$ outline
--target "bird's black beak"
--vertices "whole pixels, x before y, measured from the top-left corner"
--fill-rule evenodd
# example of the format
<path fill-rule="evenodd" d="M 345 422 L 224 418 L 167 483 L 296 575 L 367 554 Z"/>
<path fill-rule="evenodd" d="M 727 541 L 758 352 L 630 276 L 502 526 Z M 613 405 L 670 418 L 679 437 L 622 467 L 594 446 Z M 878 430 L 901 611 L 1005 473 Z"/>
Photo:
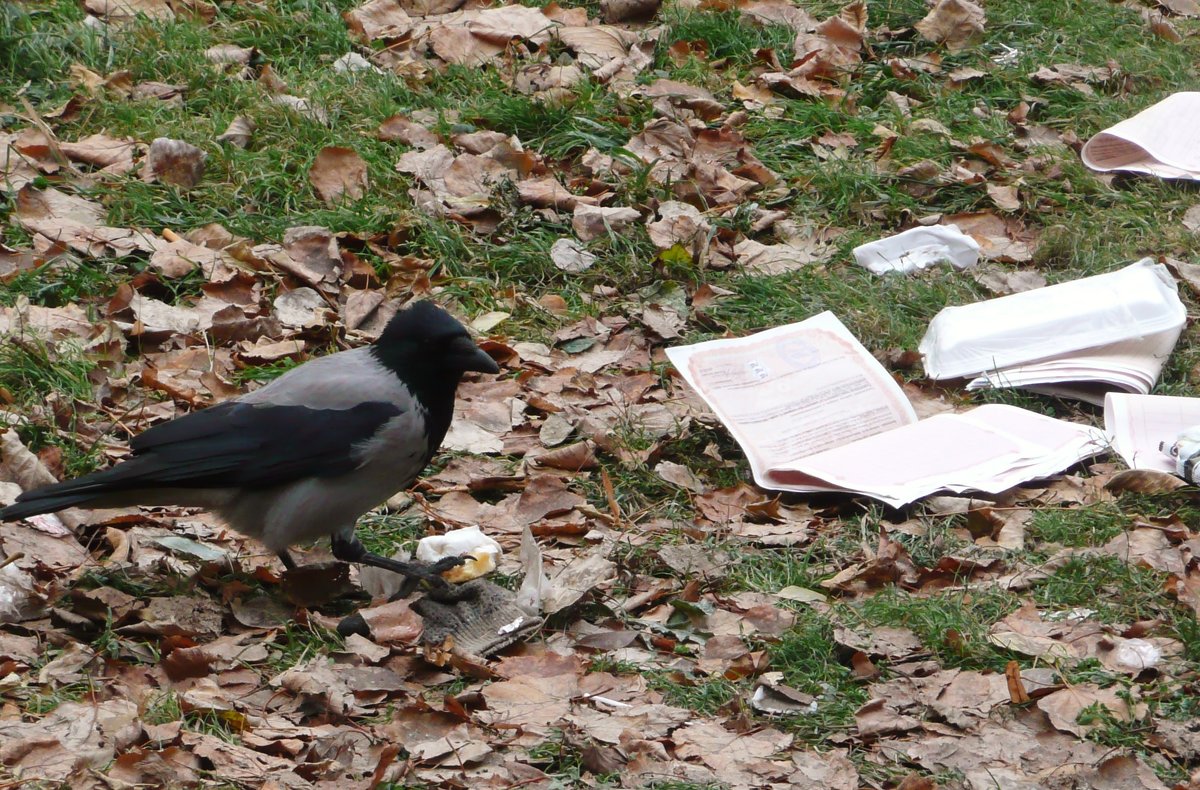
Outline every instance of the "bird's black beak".
<path fill-rule="evenodd" d="M 462 371 L 472 371 L 486 373 L 498 373 L 500 369 L 496 361 L 475 343 L 470 337 L 462 336 L 452 340 L 446 351 L 448 357 L 452 365 Z"/>

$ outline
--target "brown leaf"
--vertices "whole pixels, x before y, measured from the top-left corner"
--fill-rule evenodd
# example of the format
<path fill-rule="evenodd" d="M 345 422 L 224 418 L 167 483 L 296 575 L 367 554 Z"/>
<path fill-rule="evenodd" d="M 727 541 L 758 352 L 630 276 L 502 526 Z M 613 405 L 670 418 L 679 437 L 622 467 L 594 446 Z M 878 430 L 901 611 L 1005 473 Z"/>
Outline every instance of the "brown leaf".
<path fill-rule="evenodd" d="M 119 23 L 130 21 L 141 15 L 158 20 L 170 20 L 175 18 L 175 14 L 167 0 L 84 0 L 84 6 L 87 11 L 110 22 Z"/>
<path fill-rule="evenodd" d="M 290 602 L 298 606 L 310 607 L 326 603 L 344 596 L 356 589 L 350 577 L 348 564 L 340 562 L 326 562 L 314 563 L 310 562 L 288 571 L 282 576 L 281 589 Z"/>
<path fill-rule="evenodd" d="M 207 155 L 204 151 L 185 141 L 159 137 L 152 142 L 142 167 L 142 180 L 148 183 L 161 182 L 188 189 L 197 185 L 203 177 Z"/>
<path fill-rule="evenodd" d="M 580 243 L 568 238 L 559 238 L 552 246 L 550 252 L 551 260 L 557 268 L 572 274 L 580 273 L 590 268 L 598 258 L 586 250 Z"/>
<path fill-rule="evenodd" d="M 775 275 L 797 270 L 826 259 L 831 255 L 833 249 L 815 239 L 810 239 L 805 243 L 790 242 L 783 244 L 768 245 L 745 238 L 734 246 L 734 253 L 737 263 L 751 273 L 765 275 Z"/>
<path fill-rule="evenodd" d="M 1013 185 L 986 184 L 986 190 L 992 201 L 999 209 L 1007 211 L 1018 211 L 1021 205 L 1017 189 L 1017 187 Z"/>
<path fill-rule="evenodd" d="M 1182 575 L 1185 571 L 1187 561 L 1180 549 L 1173 545 L 1163 530 L 1142 526 L 1125 532 L 1115 537 L 1101 548 L 1101 553 L 1118 557 L 1125 562 L 1153 568 L 1160 571 Z"/>
<path fill-rule="evenodd" d="M 720 776 L 735 779 L 754 762 L 767 759 L 790 746 L 794 736 L 768 727 L 741 734 L 726 729 L 716 721 L 701 721 L 688 724 L 676 730 L 671 736 L 677 756 L 682 759 L 697 759 L 714 770 Z"/>
<path fill-rule="evenodd" d="M 577 602 L 584 596 L 601 586 L 610 582 L 615 578 L 616 566 L 607 556 L 609 550 L 602 545 L 576 557 L 556 571 L 552 571 L 542 589 L 542 606 L 544 614 L 550 615 L 563 610 Z"/>
<path fill-rule="evenodd" d="M 207 762 L 211 767 L 212 773 L 223 781 L 255 786 L 263 786 L 265 780 L 277 778 L 284 781 L 289 776 L 296 777 L 292 770 L 295 764 L 290 760 L 273 756 L 203 733 L 185 731 L 180 734 L 183 745 L 189 748 L 193 754 Z M 280 785 L 286 787 L 293 783 Z"/>
<path fill-rule="evenodd" d="M 1047 284 L 1045 277 L 1040 273 L 1034 270 L 1026 270 L 1010 271 L 1003 269 L 996 264 L 989 262 L 972 268 L 969 273 L 974 280 L 995 295 L 1001 296 L 1025 291 L 1043 287 Z"/>
<path fill-rule="evenodd" d="M 577 203 L 574 208 L 572 227 L 579 239 L 585 242 L 607 235 L 611 232 L 619 233 L 630 223 L 641 219 L 641 215 L 637 210 L 627 207 L 614 207 L 596 206 Z"/>
<path fill-rule="evenodd" d="M 1026 655 L 1070 662 L 1095 655 L 1096 647 L 1105 634 L 1101 624 L 1069 615 L 1055 619 L 1044 618 L 1032 601 L 1026 601 L 1020 608 L 991 626 L 988 640 L 999 647 Z"/>
<path fill-rule="evenodd" d="M 423 628 L 422 620 L 419 615 L 411 610 L 410 603 L 404 599 L 359 610 L 359 614 L 366 623 L 371 633 L 371 639 L 380 645 L 405 644 L 416 644 Z"/>
<path fill-rule="evenodd" d="M 570 700 L 578 694 L 579 681 L 573 672 L 543 676 L 532 676 L 522 675 L 484 687 L 482 694 L 487 703 L 488 709 L 477 714 L 480 721 L 485 724 L 518 725 L 525 729 L 544 733 L 549 726 L 565 718 L 571 707 Z"/>
<path fill-rule="evenodd" d="M 939 0 L 925 17 L 914 26 L 925 39 L 945 45 L 950 52 L 957 52 L 967 48 L 983 33 L 986 20 L 984 9 L 969 0 Z"/>
<path fill-rule="evenodd" d="M 916 586 L 919 580 L 918 570 L 903 545 L 888 538 L 886 534 L 881 534 L 878 548 L 873 557 L 864 562 L 849 566 L 831 578 L 819 583 L 823 588 L 855 594 L 890 584 L 895 584 L 911 588 Z"/>
<path fill-rule="evenodd" d="M 438 138 L 424 126 L 414 121 L 406 115 L 396 114 L 384 120 L 378 128 L 376 135 L 382 141 L 398 141 L 417 149 L 424 149 L 431 148 L 438 144 Z"/>
<path fill-rule="evenodd" d="M 216 142 L 226 142 L 237 148 L 245 149 L 249 146 L 256 124 L 249 116 L 238 115 L 233 118 L 224 132 L 216 138 Z"/>
<path fill-rule="evenodd" d="M 705 241 L 711 225 L 694 206 L 677 201 L 666 201 L 659 206 L 658 211 L 659 219 L 646 225 L 652 242 L 661 250 L 667 250 L 678 244 L 689 250 L 696 245 Z"/>
<path fill-rule="evenodd" d="M 1129 491 L 1148 494 L 1164 493 L 1187 487 L 1187 483 L 1175 475 L 1170 473 L 1146 469 L 1130 469 L 1118 473 L 1108 480 L 1104 487 L 1108 490 L 1115 492 Z"/>
<path fill-rule="evenodd" d="M 343 16 L 349 28 L 361 42 L 368 43 L 377 39 L 398 38 L 407 34 L 413 26 L 413 21 L 402 5 L 394 0 L 372 0 L 363 5 L 346 12 Z"/>
<path fill-rule="evenodd" d="M 115 138 L 102 134 L 94 134 L 74 142 L 62 142 L 58 144 L 59 150 L 73 161 L 82 162 L 106 169 L 108 172 L 123 173 L 133 168 L 133 156 L 138 144 L 130 138 Z"/>
<path fill-rule="evenodd" d="M 161 636 L 175 636 L 179 635 L 203 639 L 214 639 L 221 634 L 224 609 L 217 602 L 206 596 L 180 596 L 150 598 L 145 608 L 138 612 L 139 622 L 119 628 L 119 632 Z"/>
<path fill-rule="evenodd" d="M 231 64 L 248 65 L 257 53 L 257 49 L 252 47 L 241 47 L 231 44 L 220 44 L 207 48 L 204 53 L 205 58 L 214 64 Z"/>
<path fill-rule="evenodd" d="M 661 5 L 662 0 L 601 0 L 600 5 L 601 15 L 605 22 L 610 24 L 646 22 L 653 18 Z"/>
<path fill-rule="evenodd" d="M 1009 262 L 1025 262 L 1032 259 L 1036 240 L 1033 234 L 1025 229 L 1020 223 L 1014 220 L 1006 221 L 990 212 L 978 212 L 943 216 L 943 223 L 957 225 L 959 229 L 973 237 L 981 245 L 981 254 L 985 259 Z"/>
<path fill-rule="evenodd" d="M 533 455 L 525 456 L 530 460 L 542 467 L 574 472 L 597 468 L 599 464 L 595 451 L 595 444 L 589 440 L 584 440 Z"/>
<path fill-rule="evenodd" d="M 341 147 L 324 147 L 317 155 L 309 171 L 309 179 L 318 197 L 328 204 L 336 204 L 347 198 L 351 200 L 361 199 L 369 185 L 366 164 L 353 149 Z"/>
<path fill-rule="evenodd" d="M 887 699 L 873 699 L 856 710 L 854 715 L 859 736 L 865 738 L 875 738 L 883 735 L 901 733 L 920 728 L 920 721 L 914 717 L 902 714 L 893 708 L 887 706 Z"/>
<path fill-rule="evenodd" d="M 1098 719 L 1084 725 L 1078 721 L 1079 715 L 1086 709 L 1097 704 L 1108 710 L 1117 720 L 1127 722 L 1146 717 L 1148 710 L 1147 706 L 1139 701 L 1138 687 L 1132 687 L 1128 691 L 1134 701 L 1132 705 L 1121 696 L 1121 689 L 1116 686 L 1104 689 L 1092 683 L 1080 683 L 1060 690 L 1040 699 L 1036 705 L 1047 714 L 1052 724 L 1059 729 L 1083 738 L 1088 733 L 1104 726 L 1104 722 Z"/>
<path fill-rule="evenodd" d="M 64 244 L 85 255 L 96 256 L 111 254 L 120 257 L 136 251 L 151 252 L 155 247 L 152 234 L 131 229 L 111 227 L 102 224 L 106 217 L 106 210 L 98 203 L 51 188 L 39 190 L 27 184 L 18 191 L 14 216 L 23 228 L 52 242 Z"/>
<path fill-rule="evenodd" d="M 1156 0 L 1158 5 L 1176 15 L 1186 17 L 1195 17 L 1200 16 L 1200 4 L 1195 0 Z"/>

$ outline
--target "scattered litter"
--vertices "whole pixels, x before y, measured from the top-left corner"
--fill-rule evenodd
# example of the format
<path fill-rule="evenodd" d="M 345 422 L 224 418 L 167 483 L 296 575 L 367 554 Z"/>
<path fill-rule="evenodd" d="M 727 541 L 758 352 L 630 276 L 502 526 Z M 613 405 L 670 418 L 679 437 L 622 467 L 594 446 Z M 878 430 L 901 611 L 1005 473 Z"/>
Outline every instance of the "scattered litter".
<path fill-rule="evenodd" d="M 1180 433 L 1176 440 L 1167 450 L 1168 454 L 1172 456 L 1175 460 L 1177 474 L 1186 480 L 1195 483 L 1200 472 L 1196 465 L 1200 458 L 1200 426 L 1193 426 Z"/>
<path fill-rule="evenodd" d="M 739 339 L 727 339 L 667 349 L 668 358 L 719 417 L 746 453 L 756 483 L 768 489 L 805 492 L 838 491 L 862 493 L 898 507 L 940 490 L 958 492 L 973 490 L 997 493 L 1025 481 L 1053 474 L 1104 450 L 1108 442 L 1100 431 L 1007 405 L 985 405 L 960 414 L 939 414 L 920 421 L 900 386 L 831 312 L 826 312 L 804 321 Z"/>
<path fill-rule="evenodd" d="M 916 227 L 893 236 L 864 244 L 853 249 L 853 254 L 857 263 L 875 274 L 884 274 L 890 272 L 911 272 L 926 268 L 946 260 L 956 268 L 963 269 L 975 266 L 979 258 L 980 244 L 970 236 L 962 232 L 957 226 L 951 224 Z"/>
<path fill-rule="evenodd" d="M 1117 645 L 1112 661 L 1120 667 L 1137 671 L 1142 671 L 1154 668 L 1162 659 L 1163 653 L 1156 645 L 1144 639 L 1136 638 L 1123 640 Z"/>
<path fill-rule="evenodd" d="M 813 696 L 783 684 L 783 672 L 768 672 L 759 679 L 759 684 L 755 689 L 749 703 L 754 710 L 771 715 L 814 715 L 819 711 L 818 701 Z"/>
<path fill-rule="evenodd" d="M 444 558 L 457 556 L 470 557 L 463 564 L 442 574 L 450 582 L 458 583 L 477 578 L 494 570 L 502 550 L 500 544 L 490 537 L 483 534 L 478 526 L 472 526 L 449 531 L 442 535 L 427 536 L 419 541 L 415 554 L 417 559 L 429 563 L 434 563 Z"/>
<path fill-rule="evenodd" d="M 1200 453 L 1200 398 L 1109 393 L 1104 402 L 1104 424 L 1113 448 L 1132 469 L 1157 471 L 1178 474 L 1188 481 L 1195 482 L 1197 453 Z"/>
<path fill-rule="evenodd" d="M 332 67 L 334 71 L 340 73 L 349 72 L 370 71 L 379 74 L 385 73 L 361 55 L 355 52 L 348 52 L 333 63 Z"/>
<path fill-rule="evenodd" d="M 1076 398 L 1101 406 L 1107 389 L 1146 393 L 1153 387 L 1184 326 L 1187 311 L 1177 295 L 1177 285 L 1165 266 L 1146 258 L 1117 271 L 968 305 L 943 308 L 933 319 L 919 347 L 927 374 L 934 379 L 973 377 L 967 389 L 1020 387 L 1041 393 Z"/>
<path fill-rule="evenodd" d="M 477 579 L 467 583 L 473 587 L 475 595 L 451 603 L 439 602 L 424 596 L 412 604 L 412 609 L 422 616 L 424 623 L 421 639 L 426 651 L 426 657 L 436 664 L 445 665 L 452 655 L 487 656 L 533 632 L 541 625 L 541 618 L 528 615 L 518 607 L 513 593 L 483 579 Z"/>
<path fill-rule="evenodd" d="M 1091 169 L 1106 172 L 1119 170 L 1168 178 L 1200 179 L 1200 150 L 1197 146 L 1195 130 L 1200 121 L 1200 92 L 1182 92 L 1174 94 L 1091 138 L 1081 150 L 1082 161 Z"/>

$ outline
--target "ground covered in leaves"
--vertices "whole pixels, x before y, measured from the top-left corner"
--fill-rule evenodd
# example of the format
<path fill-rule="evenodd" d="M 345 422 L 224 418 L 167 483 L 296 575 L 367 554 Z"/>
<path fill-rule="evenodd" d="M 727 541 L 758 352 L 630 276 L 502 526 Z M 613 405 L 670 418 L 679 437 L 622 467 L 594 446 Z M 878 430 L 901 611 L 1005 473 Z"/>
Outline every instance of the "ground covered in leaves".
<path fill-rule="evenodd" d="M 444 0 L 61 0 L 0 6 L 0 333 L 0 497 L 119 460 L 136 431 L 254 387 L 307 358 L 369 341 L 404 300 L 431 296 L 469 322 L 503 372 L 462 386 L 456 423 L 428 477 L 361 523 L 369 547 L 391 554 L 424 535 L 476 523 L 505 546 L 499 581 L 519 583 L 521 534 L 536 536 L 549 574 L 544 629 L 488 661 L 422 653 L 420 618 L 405 602 L 381 603 L 389 580 L 329 565 L 326 545 L 304 554 L 315 570 L 286 575 L 276 559 L 202 514 L 168 509 L 65 513 L 0 528 L 0 784 L 36 787 L 484 787 L 1161 788 L 1200 786 L 1198 505 L 1190 489 L 1106 484 L 1120 468 L 1108 460 L 986 500 L 940 496 L 899 512 L 848 497 L 785 498 L 749 485 L 743 454 L 664 362 L 664 346 L 770 327 L 832 309 L 897 376 L 923 414 L 996 400 L 1093 423 L 1099 416 L 1078 404 L 1012 392 L 968 393 L 924 381 L 914 347 L 939 308 L 1117 268 L 1144 255 L 1169 257 L 1192 307 L 1200 213 L 1186 184 L 1089 174 L 1076 152 L 1093 133 L 1196 81 L 1200 6 L 1191 0 L 1079 0 L 812 2 L 781 0 L 609 0 L 504 6 Z M 982 243 L 984 266 L 878 278 L 853 265 L 850 248 L 919 223 L 954 222 Z M 1195 331 L 1186 330 L 1157 391 L 1190 395 L 1198 358 Z M 338 636 L 337 621 L 360 607 L 370 635 Z"/>

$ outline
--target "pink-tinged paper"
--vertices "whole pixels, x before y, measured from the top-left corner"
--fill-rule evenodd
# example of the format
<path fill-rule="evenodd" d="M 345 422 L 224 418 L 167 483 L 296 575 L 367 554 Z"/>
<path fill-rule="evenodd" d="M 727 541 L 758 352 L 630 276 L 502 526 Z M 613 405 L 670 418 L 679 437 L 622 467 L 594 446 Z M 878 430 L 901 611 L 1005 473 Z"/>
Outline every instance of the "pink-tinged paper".
<path fill-rule="evenodd" d="M 1168 178 L 1200 179 L 1200 92 L 1180 92 L 1172 95 L 1132 117 L 1101 132 L 1086 143 L 1081 152 L 1081 158 L 1088 167 L 1101 171 L 1123 170 Z"/>
<path fill-rule="evenodd" d="M 1155 470 L 1176 473 L 1176 460 L 1161 449 L 1160 444 L 1168 449 L 1183 430 L 1200 425 L 1200 398 L 1110 393 L 1105 400 L 1104 418 L 1105 428 L 1110 437 L 1113 448 L 1131 468 Z"/>
<path fill-rule="evenodd" d="M 748 457 L 755 481 L 765 488 L 803 492 L 840 491 L 865 494 L 898 507 L 940 490 L 999 492 L 1030 479 L 1047 476 L 1106 449 L 1106 438 L 1098 430 L 1009 406 L 984 406 L 963 414 L 940 415 L 920 422 L 898 384 L 833 315 L 827 312 L 801 322 L 740 339 L 722 340 L 666 350 L 670 360 L 725 424 Z"/>
<path fill-rule="evenodd" d="M 763 481 L 771 468 L 861 438 L 915 422 L 918 417 L 897 383 L 831 312 L 824 312 L 808 320 L 745 337 L 666 349 L 669 359 L 724 423 L 746 453 L 756 480 Z"/>

